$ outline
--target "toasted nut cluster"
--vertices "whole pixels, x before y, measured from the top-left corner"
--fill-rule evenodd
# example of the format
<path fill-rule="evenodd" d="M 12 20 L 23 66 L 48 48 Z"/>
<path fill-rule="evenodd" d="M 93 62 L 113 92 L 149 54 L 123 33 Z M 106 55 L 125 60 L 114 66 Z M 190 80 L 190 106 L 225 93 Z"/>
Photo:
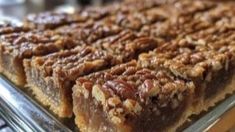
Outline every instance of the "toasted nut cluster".
<path fill-rule="evenodd" d="M 108 5 L 109 6 L 95 7 L 88 7 L 81 10 L 77 10 L 72 13 L 56 12 L 46 12 L 38 14 L 34 14 L 28 15 L 26 19 L 25 20 L 24 25 L 31 28 L 46 29 L 53 29 L 62 25 L 65 25 L 75 23 L 86 23 L 90 21 L 97 21 L 116 14 L 121 13 L 130 13 L 144 10 L 158 6 L 159 4 L 158 2 L 150 1 L 146 2 L 128 2 L 126 3 L 124 2 L 121 4 L 116 3 L 116 4 L 112 6 Z"/>
<path fill-rule="evenodd" d="M 112 107 L 115 107 L 121 104 L 122 103 L 120 99 L 121 98 L 116 97 L 112 97 L 108 99 L 108 105 Z"/>
<path fill-rule="evenodd" d="M 77 40 L 81 40 L 87 43 L 87 44 L 91 44 L 96 41 L 103 38 L 113 35 L 118 34 L 120 31 L 121 33 L 121 28 L 118 26 L 111 24 L 103 22 L 98 23 L 90 22 L 89 23 L 81 24 L 74 24 L 60 27 L 56 29 L 56 32 L 60 34 L 63 34 L 68 35 Z"/>
<path fill-rule="evenodd" d="M 97 50 L 91 47 L 76 47 L 75 49 L 71 50 L 66 50 L 52 54 L 46 56 L 40 57 L 35 57 L 32 61 L 32 65 L 38 66 L 36 67 L 42 70 L 45 74 L 45 76 L 51 76 L 55 75 L 62 76 L 70 80 L 74 80 L 80 76 L 91 72 L 94 71 L 101 69 L 106 66 L 112 66 L 112 65 L 120 63 L 116 58 L 109 54 L 105 51 L 99 50 Z"/>
<path fill-rule="evenodd" d="M 100 102 L 101 102 L 104 106 L 109 95 L 109 93 L 104 91 L 105 90 L 102 90 L 101 86 L 97 85 L 94 85 L 92 89 L 92 95 L 96 100 Z"/>
<path fill-rule="evenodd" d="M 134 100 L 130 99 L 128 99 L 123 102 L 123 106 L 127 109 L 129 113 L 139 114 L 141 112 L 142 108 L 139 103 Z"/>

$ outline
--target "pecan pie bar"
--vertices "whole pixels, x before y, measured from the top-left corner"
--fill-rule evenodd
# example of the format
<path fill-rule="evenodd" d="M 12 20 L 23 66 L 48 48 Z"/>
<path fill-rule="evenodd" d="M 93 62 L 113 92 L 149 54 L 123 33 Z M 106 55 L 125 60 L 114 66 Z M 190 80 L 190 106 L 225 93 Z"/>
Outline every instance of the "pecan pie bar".
<path fill-rule="evenodd" d="M 194 91 L 194 84 L 190 81 L 183 80 L 164 70 L 151 70 L 144 68 L 137 67 L 136 60 L 128 63 L 116 66 L 108 70 L 95 73 L 79 78 L 73 88 L 73 108 L 75 115 L 75 121 L 80 130 L 85 132 L 88 131 L 101 131 L 105 132 L 112 131 L 141 131 L 139 132 L 146 131 L 175 130 L 176 126 L 178 126 L 187 119 L 188 114 L 187 111 L 190 111 L 190 107 Z"/>
<path fill-rule="evenodd" d="M 129 61 L 130 60 L 137 57 L 138 53 L 155 47 L 157 44 L 154 40 L 147 37 L 138 37 L 129 31 L 124 31 L 119 34 L 99 40 L 90 46 L 84 48 L 78 47 L 74 50 L 63 51 L 55 53 L 50 55 L 39 57 L 34 57 L 31 59 L 24 60 L 24 64 L 27 80 L 27 85 L 33 92 L 35 94 L 37 99 L 45 105 L 50 107 L 50 109 L 60 117 L 70 117 L 72 114 L 72 103 L 71 99 L 72 91 L 72 87 L 78 77 L 97 71 L 108 68 L 114 65 Z"/>
<path fill-rule="evenodd" d="M 72 115 L 71 87 L 73 86 L 73 80 L 82 75 L 113 65 L 119 62 L 110 55 L 104 51 L 96 51 L 96 49 L 90 47 L 82 48 L 78 47 L 73 50 L 66 50 L 42 57 L 35 57 L 31 60 L 25 60 L 24 62 L 25 70 L 27 78 L 27 85 L 33 92 L 38 100 L 44 105 L 50 107 L 50 109 L 60 117 L 71 117 Z"/>
<path fill-rule="evenodd" d="M 23 59 L 27 58 L 31 58 L 33 56 L 38 56 L 45 55 L 51 53 L 56 52 L 63 49 L 67 49 L 75 47 L 78 43 L 65 36 L 61 36 L 53 32 L 48 30 L 49 31 L 33 31 L 25 33 L 23 32 L 8 34 L 2 35 L 0 39 L 0 66 L 2 69 L 2 73 L 6 76 L 17 85 L 22 86 L 25 84 L 25 77 L 23 65 Z"/>
<path fill-rule="evenodd" d="M 147 53 L 140 55 L 139 60 L 139 65 L 153 69 L 163 69 L 170 70 L 174 75 L 187 80 L 192 80 L 196 86 L 195 90 L 194 107 L 195 105 L 194 113 L 199 113 L 204 110 L 206 110 L 217 102 L 224 98 L 226 94 L 233 92 L 235 89 L 233 86 L 234 84 L 234 50 L 234 46 L 226 44 L 230 44 L 225 40 L 231 40 L 228 42 L 232 42 L 232 39 L 228 37 L 227 39 L 222 37 L 224 35 L 220 35 L 219 39 L 224 41 L 212 43 L 205 41 L 201 39 L 192 41 L 191 39 L 183 39 L 179 42 L 168 44 L 158 48 L 154 52 Z M 210 35 L 214 38 L 216 36 Z"/>

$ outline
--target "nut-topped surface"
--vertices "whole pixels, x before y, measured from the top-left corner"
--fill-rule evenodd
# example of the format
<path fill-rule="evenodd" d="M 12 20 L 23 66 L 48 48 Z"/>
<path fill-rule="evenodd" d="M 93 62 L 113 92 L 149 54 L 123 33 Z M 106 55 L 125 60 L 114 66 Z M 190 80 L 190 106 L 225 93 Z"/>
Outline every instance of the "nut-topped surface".
<path fill-rule="evenodd" d="M 3 35 L 1 37 L 1 49 L 3 53 L 10 53 L 20 58 L 22 57 L 24 58 L 31 57 L 34 55 L 43 55 L 61 50 L 62 49 L 68 49 L 74 47 L 83 42 L 78 42 L 71 39 L 70 37 L 66 36 L 62 36 L 54 32 L 49 30 L 47 31 L 36 31 L 35 29 L 35 31 L 15 33 Z"/>
<path fill-rule="evenodd" d="M 58 78 L 66 78 L 72 80 L 73 80 L 82 75 L 90 73 L 94 71 L 103 69 L 107 67 L 109 67 L 115 64 L 120 63 L 116 58 L 109 54 L 105 51 L 99 50 L 97 50 L 91 47 L 85 47 L 83 48 L 79 47 L 74 48 L 76 49 L 62 51 L 42 57 L 37 57 L 33 58 L 31 64 L 32 62 L 33 67 L 43 70 L 41 71 L 45 73 L 45 76 L 51 76 L 55 74 L 59 74 Z"/>
<path fill-rule="evenodd" d="M 68 24 L 76 22 L 83 22 L 87 20 L 88 18 L 86 16 L 82 16 L 78 15 L 65 13 L 49 12 L 44 12 L 46 13 L 34 14 L 28 15 L 25 21 L 25 26 L 27 26 L 31 28 L 35 28 L 35 27 L 40 29 L 53 28 L 54 28 L 61 25 Z"/>
<path fill-rule="evenodd" d="M 165 15 L 164 17 L 164 14 L 159 13 L 157 9 L 159 8 L 150 8 L 150 9 L 139 12 L 134 12 L 130 14 L 123 13 L 119 13 L 116 15 L 110 17 L 104 20 L 107 21 L 110 23 L 112 23 L 120 26 L 126 29 L 130 29 L 135 31 L 139 31 L 144 25 L 150 25 L 154 23 L 165 21 L 167 19 Z"/>
<path fill-rule="evenodd" d="M 158 41 L 154 39 L 144 36 L 137 36 L 134 32 L 127 30 L 125 30 L 116 35 L 110 36 L 100 40 L 96 41 L 92 46 L 97 48 L 98 49 L 103 49 L 116 56 L 125 62 L 125 61 L 133 59 L 137 57 L 139 53 L 152 49 L 153 49 L 158 46 Z"/>
<path fill-rule="evenodd" d="M 95 23 L 93 22 L 88 23 L 84 24 L 74 24 L 66 26 L 63 26 L 56 29 L 55 32 L 60 33 L 58 34 L 63 34 L 71 36 L 74 39 L 78 40 L 82 40 L 88 44 L 91 44 L 96 41 L 103 38 L 113 35 L 117 34 L 123 30 L 118 26 L 112 24 L 100 22 Z"/>
<path fill-rule="evenodd" d="M 170 40 L 174 39 L 179 36 L 184 36 L 184 35 L 199 31 L 209 27 L 209 26 L 213 26 L 213 23 L 206 20 L 204 20 L 197 17 L 207 13 L 214 10 L 218 5 L 214 3 L 207 1 L 191 1 L 183 0 L 181 1 L 177 1 L 173 4 L 169 4 L 161 6 L 157 8 L 153 8 L 152 10 L 159 13 L 167 18 L 164 22 L 155 22 L 152 24 L 146 25 L 145 24 L 141 30 L 141 32 L 154 37 L 158 37 L 162 38 L 166 40 Z"/>
<path fill-rule="evenodd" d="M 151 24 L 159 22 L 159 23 L 163 22 L 167 19 L 164 13 L 159 13 L 155 10 L 153 9 L 150 9 L 139 12 L 135 12 L 130 14 L 128 13 L 119 13 L 116 15 L 110 16 L 104 19 L 97 21 L 90 21 L 86 23 L 78 23 L 70 25 L 60 27 L 54 30 L 60 34 L 64 34 L 69 35 L 76 39 L 82 40 L 88 43 L 91 43 L 103 38 L 108 37 L 113 35 L 117 35 L 121 32 L 128 30 L 132 31 L 140 35 L 143 35 L 147 36 L 146 34 L 142 33 L 141 28 L 142 28 L 146 25 L 151 25 Z"/>
<path fill-rule="evenodd" d="M 190 79 L 195 78 L 204 80 L 206 78 L 214 72 L 217 72 L 221 70 L 228 70 L 233 64 L 234 57 L 232 52 L 228 50 L 223 52 L 217 51 L 212 49 L 211 50 L 209 46 L 207 47 L 205 42 L 201 40 L 195 41 L 191 41 L 190 41 L 189 37 L 187 41 L 187 39 L 183 39 L 180 41 L 173 42 L 164 44 L 150 53 L 145 53 L 139 56 L 139 64 L 144 67 L 149 67 L 159 69 L 164 68 L 170 70 L 176 75 L 182 77 L 186 79 Z"/>
<path fill-rule="evenodd" d="M 145 10 L 149 8 L 154 7 L 159 5 L 158 2 L 150 1 L 146 4 L 147 3 L 142 4 L 137 2 L 128 2 L 120 4 L 121 3 L 117 3 L 112 6 L 109 5 L 100 7 L 91 7 L 93 8 L 88 7 L 80 10 L 76 10 L 74 13 L 54 12 L 46 12 L 38 14 L 34 14 L 28 15 L 26 19 L 24 25 L 33 28 L 45 29 L 50 28 L 55 28 L 62 25 L 67 25 L 73 23 L 84 23 L 91 20 L 92 21 L 96 21 L 115 14 L 119 12 L 128 13 L 134 12 L 137 11 Z"/>

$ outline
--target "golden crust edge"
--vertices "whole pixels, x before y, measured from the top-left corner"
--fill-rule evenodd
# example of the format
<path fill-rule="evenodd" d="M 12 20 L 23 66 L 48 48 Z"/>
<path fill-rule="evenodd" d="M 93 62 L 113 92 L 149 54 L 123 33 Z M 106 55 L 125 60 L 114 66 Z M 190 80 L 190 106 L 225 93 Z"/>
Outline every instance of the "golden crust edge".
<path fill-rule="evenodd" d="M 65 104 L 62 102 L 60 102 L 60 106 L 56 106 L 52 104 L 54 104 L 52 100 L 47 97 L 37 86 L 27 85 L 27 89 L 28 87 L 31 91 L 32 89 L 32 93 L 37 100 L 41 103 L 42 103 L 43 106 L 49 107 L 49 108 L 53 113 L 62 118 L 67 118 L 72 117 L 73 113 L 72 112 L 72 107 L 69 107 L 71 106 Z"/>

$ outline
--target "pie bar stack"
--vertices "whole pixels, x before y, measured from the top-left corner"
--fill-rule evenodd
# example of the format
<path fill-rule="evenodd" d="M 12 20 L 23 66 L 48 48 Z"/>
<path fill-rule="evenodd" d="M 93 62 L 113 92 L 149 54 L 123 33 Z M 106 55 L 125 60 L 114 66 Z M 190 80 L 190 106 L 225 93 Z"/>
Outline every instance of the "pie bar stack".
<path fill-rule="evenodd" d="M 225 2 L 197 0 L 123 0 L 125 1 L 99 7 L 86 7 L 82 9 L 78 9 L 73 13 L 49 12 L 30 15 L 25 18 L 23 26 L 15 26 L 10 24 L 0 25 L 0 72 L 17 85 L 30 90 L 41 103 L 61 118 L 71 118 L 74 114 L 76 126 L 82 131 L 175 131 L 187 121 L 193 115 L 197 115 L 211 107 L 225 98 L 227 94 L 232 94 L 235 89 L 235 66 L 235 17 L 234 2 Z"/>

